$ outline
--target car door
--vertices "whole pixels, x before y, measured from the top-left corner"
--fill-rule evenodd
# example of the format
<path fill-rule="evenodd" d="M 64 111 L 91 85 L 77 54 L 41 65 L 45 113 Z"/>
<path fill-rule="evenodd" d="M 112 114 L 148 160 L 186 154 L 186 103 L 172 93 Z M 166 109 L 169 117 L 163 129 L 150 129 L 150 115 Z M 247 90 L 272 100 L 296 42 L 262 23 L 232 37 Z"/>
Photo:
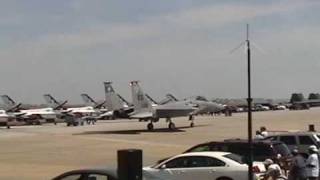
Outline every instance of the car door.
<path fill-rule="evenodd" d="M 210 180 L 215 179 L 222 176 L 222 174 L 225 174 L 226 168 L 226 163 L 218 159 L 212 157 L 202 156 L 193 156 L 188 159 L 188 167 L 182 172 L 185 178 L 192 179 Z"/>
<path fill-rule="evenodd" d="M 188 157 L 177 157 L 177 158 L 169 160 L 156 169 L 149 170 L 148 173 L 149 174 L 147 178 L 148 179 L 167 180 L 180 180 L 186 178 L 184 172 L 186 171 L 188 163 Z"/>

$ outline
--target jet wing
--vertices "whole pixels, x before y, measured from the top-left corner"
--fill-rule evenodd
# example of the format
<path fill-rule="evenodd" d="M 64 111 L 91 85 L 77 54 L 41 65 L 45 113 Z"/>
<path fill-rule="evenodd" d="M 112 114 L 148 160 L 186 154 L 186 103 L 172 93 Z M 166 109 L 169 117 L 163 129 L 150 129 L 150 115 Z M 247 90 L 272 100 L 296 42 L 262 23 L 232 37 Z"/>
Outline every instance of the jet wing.
<path fill-rule="evenodd" d="M 17 113 L 12 113 L 12 115 L 16 117 L 20 117 L 26 115 L 26 113 L 22 112 L 15 112 Z"/>
<path fill-rule="evenodd" d="M 133 112 L 130 116 L 130 118 L 135 119 L 142 119 L 149 118 L 153 117 L 153 113 L 151 112 L 141 112 L 135 113 Z"/>
<path fill-rule="evenodd" d="M 113 116 L 113 111 L 108 111 L 104 113 L 103 113 L 98 116 L 98 118 L 109 117 Z"/>

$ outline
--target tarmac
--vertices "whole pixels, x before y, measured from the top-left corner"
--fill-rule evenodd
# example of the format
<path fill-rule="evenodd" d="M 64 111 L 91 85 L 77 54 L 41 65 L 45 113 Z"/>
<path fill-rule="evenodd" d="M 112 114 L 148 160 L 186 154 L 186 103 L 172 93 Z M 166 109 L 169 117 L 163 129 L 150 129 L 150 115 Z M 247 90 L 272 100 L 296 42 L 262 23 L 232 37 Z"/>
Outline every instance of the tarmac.
<path fill-rule="evenodd" d="M 173 119 L 178 129 L 170 132 L 164 119 L 155 124 L 155 130 L 151 132 L 146 130 L 146 122 L 139 122 L 136 120 L 116 120 L 100 121 L 94 125 L 89 125 L 74 127 L 68 127 L 63 123 L 57 125 L 47 124 L 40 126 L 19 126 L 8 129 L 4 127 L 0 127 L 0 180 L 14 180 L 19 179 L 34 180 L 38 180 L 50 179 L 68 170 L 87 168 L 115 168 L 117 165 L 117 150 L 121 149 L 136 148 L 143 150 L 143 158 L 144 166 L 153 165 L 157 160 L 181 153 L 190 147 L 194 145 L 208 141 L 219 140 L 230 138 L 247 138 L 247 113 L 234 113 L 232 117 L 218 116 L 199 116 L 195 117 L 195 127 L 190 128 L 189 125 L 188 117 L 178 118 Z M 309 110 L 293 111 L 285 110 L 281 111 L 253 112 L 253 134 L 259 127 L 264 126 L 271 131 L 302 131 L 307 130 L 309 124 L 314 124 L 316 129 L 320 129 L 320 108 L 313 108 Z"/>

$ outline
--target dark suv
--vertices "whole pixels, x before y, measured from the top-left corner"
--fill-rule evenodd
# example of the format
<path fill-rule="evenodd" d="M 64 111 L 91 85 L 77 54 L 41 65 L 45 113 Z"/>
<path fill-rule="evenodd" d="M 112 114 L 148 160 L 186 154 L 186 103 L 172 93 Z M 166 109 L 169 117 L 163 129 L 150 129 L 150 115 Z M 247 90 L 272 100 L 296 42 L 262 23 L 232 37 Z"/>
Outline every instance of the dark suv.
<path fill-rule="evenodd" d="M 283 133 L 270 135 L 265 139 L 280 141 L 286 144 L 291 151 L 297 148 L 301 153 L 308 154 L 308 150 L 309 146 L 314 145 L 318 148 L 320 148 L 320 133 L 318 132 L 286 132 L 288 133 Z"/>
<path fill-rule="evenodd" d="M 253 140 L 253 161 L 263 161 L 266 159 L 280 160 L 280 162 L 283 167 L 287 168 L 288 164 L 290 161 L 292 156 L 290 151 L 286 145 L 282 142 L 278 141 L 262 140 Z M 240 139 L 229 139 L 231 140 L 217 141 L 209 142 L 197 145 L 187 150 L 185 153 L 190 152 L 213 151 L 222 151 L 234 153 L 243 156 L 245 161 L 247 161 L 249 156 L 249 147 L 248 140 Z M 278 158 L 281 154 L 280 159 Z"/>

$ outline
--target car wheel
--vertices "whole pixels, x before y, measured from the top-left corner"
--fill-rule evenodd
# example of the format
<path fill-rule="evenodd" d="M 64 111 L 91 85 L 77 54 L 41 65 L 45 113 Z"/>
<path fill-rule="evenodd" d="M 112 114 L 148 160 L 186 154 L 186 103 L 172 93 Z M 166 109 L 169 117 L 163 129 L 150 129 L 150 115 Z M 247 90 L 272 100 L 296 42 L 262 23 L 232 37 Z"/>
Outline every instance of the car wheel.
<path fill-rule="evenodd" d="M 234 180 L 228 177 L 221 177 L 216 179 L 217 180 Z"/>

